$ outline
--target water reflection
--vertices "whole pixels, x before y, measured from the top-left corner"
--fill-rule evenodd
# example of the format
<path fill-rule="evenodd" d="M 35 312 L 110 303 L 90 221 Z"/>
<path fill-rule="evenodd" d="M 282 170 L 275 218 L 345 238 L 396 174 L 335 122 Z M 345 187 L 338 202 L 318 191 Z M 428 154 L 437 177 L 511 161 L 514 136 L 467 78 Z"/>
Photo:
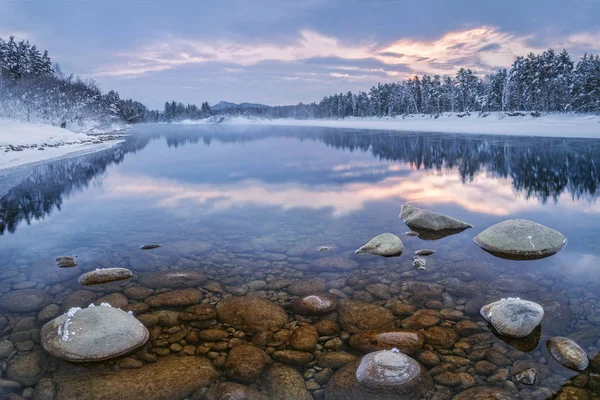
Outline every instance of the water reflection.
<path fill-rule="evenodd" d="M 361 209 L 366 201 L 394 198 L 399 194 L 406 200 L 432 204 L 441 203 L 456 204 L 469 211 L 497 215 L 508 215 L 522 209 L 537 207 L 527 200 L 533 199 L 541 202 L 580 199 L 588 203 L 587 209 L 596 213 L 595 200 L 598 194 L 600 144 L 593 140 L 421 134 L 403 134 L 384 132 L 360 132 L 349 130 L 294 128 L 185 127 L 181 129 L 160 126 L 140 128 L 145 131 L 132 134 L 124 143 L 105 151 L 73 159 L 69 159 L 35 168 L 27 178 L 4 195 L 0 201 L 0 233 L 14 232 L 21 220 L 29 223 L 60 209 L 64 197 L 81 190 L 106 171 L 109 165 L 122 163 L 127 154 L 142 150 L 154 139 L 164 137 L 169 148 L 188 146 L 209 146 L 215 141 L 224 144 L 241 144 L 268 140 L 270 147 L 262 150 L 261 164 L 234 172 L 229 168 L 216 169 L 203 165 L 208 173 L 194 173 L 189 181 L 150 178 L 138 173 L 127 176 L 112 175 L 103 183 L 110 187 L 109 194 L 125 196 L 144 193 L 157 198 L 160 206 L 175 206 L 182 201 L 209 202 L 216 209 L 252 202 L 285 207 L 332 208 L 334 215 L 342 215 Z M 370 153 L 373 157 L 372 161 L 350 159 L 347 163 L 337 164 L 314 156 L 313 164 L 289 160 L 283 165 L 281 159 L 270 162 L 279 147 L 287 145 L 285 153 L 289 153 L 289 139 L 301 144 L 308 140 L 324 144 L 329 148 Z M 237 164 L 224 153 L 221 163 Z M 244 151 L 238 147 L 237 155 L 243 157 Z M 421 174 L 422 169 L 435 174 Z"/>

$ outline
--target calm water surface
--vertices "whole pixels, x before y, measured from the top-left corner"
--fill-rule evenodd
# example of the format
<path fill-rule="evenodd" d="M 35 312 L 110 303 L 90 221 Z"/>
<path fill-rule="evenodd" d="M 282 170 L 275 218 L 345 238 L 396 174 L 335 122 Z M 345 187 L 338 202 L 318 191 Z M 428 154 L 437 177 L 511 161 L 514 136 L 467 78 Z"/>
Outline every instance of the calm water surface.
<path fill-rule="evenodd" d="M 203 303 L 214 304 L 230 294 L 266 297 L 288 310 L 289 324 L 263 347 L 268 354 L 290 348 L 286 335 L 297 326 L 340 318 L 338 312 L 319 317 L 298 316 L 288 309 L 290 301 L 298 297 L 286 288 L 295 281 L 321 279 L 332 294 L 393 309 L 401 302 L 420 308 L 453 309 L 481 325 L 481 334 L 475 337 L 462 335 L 458 342 L 442 348 L 426 343 L 424 350 L 440 364 L 434 375 L 446 368 L 463 379 L 452 383 L 438 377 L 435 394 L 442 400 L 473 386 L 492 386 L 510 391 L 520 398 L 547 398 L 561 390 L 580 396 L 598 398 L 594 391 L 599 385 L 595 375 L 566 374 L 547 365 L 544 338 L 559 335 L 573 337 L 592 357 L 598 352 L 600 271 L 598 186 L 600 179 L 600 141 L 576 139 L 520 138 L 506 136 L 403 133 L 334 129 L 225 126 L 160 126 L 137 126 L 125 142 L 106 151 L 40 166 L 0 198 L 0 293 L 26 289 L 45 291 L 57 309 L 102 299 L 112 293 L 113 304 L 142 315 L 150 312 L 142 299 L 113 295 L 138 284 L 138 276 L 156 270 L 199 270 L 207 275 Z M 22 393 L 44 376 L 53 381 L 58 398 L 70 398 L 60 381 L 67 374 L 111 372 L 118 382 L 120 359 L 77 367 L 39 351 L 39 331 L 47 314 L 2 311 L 2 337 L 18 346 L 4 357 L 3 372 L 28 353 L 39 352 L 38 374 L 15 392 Z M 567 248 L 552 257 L 534 261 L 513 261 L 496 258 L 477 247 L 471 239 L 487 227 L 509 218 L 527 218 L 561 231 L 569 240 Z M 539 343 L 507 343 L 495 336 L 477 313 L 481 305 L 505 297 L 520 297 L 543 304 L 545 312 Z M 404 202 L 449 215 L 473 224 L 474 228 L 435 241 L 404 235 L 410 229 L 397 217 Z M 102 267 L 127 267 L 135 273 L 133 280 L 121 284 L 83 290 L 76 280 L 83 272 Z M 160 346 L 179 330 L 171 326 L 154 326 L 144 352 L 159 355 L 157 364 L 181 352 L 181 346 L 203 347 L 204 340 L 183 340 L 179 347 Z M 384 231 L 397 234 L 406 248 L 400 257 L 355 256 L 354 250 Z M 327 379 L 312 379 L 322 368 L 312 360 L 294 368 L 303 374 L 313 398 L 323 399 Z M 358 266 L 348 271 L 315 272 L 310 263 L 322 257 L 340 257 Z M 313 352 L 314 360 L 328 350 L 360 355 L 347 344 L 347 335 L 341 332 L 339 344 L 322 338 Z M 208 354 L 223 381 L 232 379 L 225 362 L 229 346 L 219 346 Z M 523 385 L 511 376 L 525 365 L 538 369 L 538 380 L 534 386 Z M 413 251 L 424 248 L 437 250 L 428 260 L 425 272 L 412 268 Z M 65 255 L 77 256 L 78 267 L 58 270 L 53 258 Z M 175 324 L 182 330 L 201 332 L 205 327 L 229 328 L 214 320 L 201 325 Z M 474 364 L 485 357 L 496 365 L 489 374 L 477 374 Z M 207 389 L 195 387 L 178 392 L 178 396 L 200 398 Z M 252 341 L 253 334 L 238 334 L 230 327 L 228 340 Z M 269 394 L 275 383 L 245 382 Z M 140 244 L 161 243 L 161 249 L 141 251 Z M 441 319 L 439 326 L 455 329 L 456 319 Z M 408 316 L 396 311 L 391 324 L 397 326 Z M 482 355 L 489 349 L 500 350 L 502 360 Z M 102 398 L 100 393 L 88 393 L 89 398 Z M 167 377 L 168 385 L 182 384 Z M 142 370 L 154 361 L 143 360 Z M 329 251 L 316 251 L 321 246 L 329 246 Z"/>

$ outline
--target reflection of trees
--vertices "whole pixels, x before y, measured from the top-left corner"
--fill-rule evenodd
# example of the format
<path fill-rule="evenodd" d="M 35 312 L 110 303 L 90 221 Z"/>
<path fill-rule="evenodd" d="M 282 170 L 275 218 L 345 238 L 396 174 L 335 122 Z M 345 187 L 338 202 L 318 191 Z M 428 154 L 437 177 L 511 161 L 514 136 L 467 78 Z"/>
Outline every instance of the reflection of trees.
<path fill-rule="evenodd" d="M 219 125 L 182 129 L 171 132 L 162 131 L 160 136 L 164 136 L 169 148 L 202 142 L 208 146 L 214 141 L 225 143 L 254 141 L 274 137 L 288 137 L 319 142 L 337 149 L 368 152 L 381 160 L 407 162 L 419 169 L 432 170 L 457 169 L 463 181 L 468 182 L 482 172 L 498 177 L 511 179 L 514 189 L 528 197 L 534 197 L 545 203 L 552 198 L 555 202 L 562 193 L 567 192 L 573 197 L 594 201 L 598 195 L 598 182 L 600 174 L 600 141 L 579 139 L 527 138 L 488 136 L 435 134 L 401 134 L 385 132 L 356 133 L 359 131 L 335 129 L 256 127 L 244 128 L 233 126 Z M 123 143 L 105 151 L 52 163 L 35 168 L 29 177 L 11 190 L 0 200 L 0 235 L 6 231 L 14 232 L 19 222 L 43 218 L 55 208 L 60 209 L 64 196 L 86 187 L 94 178 L 105 172 L 109 165 L 121 163 L 127 153 L 135 152 L 145 147 L 151 138 L 156 138 L 159 134 L 150 136 L 131 136 Z"/>
<path fill-rule="evenodd" d="M 108 165 L 121 163 L 127 153 L 135 152 L 145 147 L 150 138 L 129 137 L 126 141 L 110 149 L 85 156 L 67 159 L 35 167 L 26 179 L 10 190 L 5 196 L 0 199 L 0 235 L 7 231 L 13 233 L 16 229 L 19 222 L 23 220 L 27 222 L 43 218 L 51 213 L 54 208 L 60 210 L 64 196 L 88 186 L 94 178 L 105 172 Z"/>

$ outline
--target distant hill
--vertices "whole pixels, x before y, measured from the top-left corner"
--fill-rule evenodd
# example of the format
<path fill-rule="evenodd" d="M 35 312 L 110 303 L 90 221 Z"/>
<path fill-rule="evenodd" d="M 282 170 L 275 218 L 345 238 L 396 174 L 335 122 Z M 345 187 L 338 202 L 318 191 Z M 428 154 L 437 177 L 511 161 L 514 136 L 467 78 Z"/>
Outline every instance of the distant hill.
<path fill-rule="evenodd" d="M 219 111 L 238 109 L 243 110 L 241 109 L 260 108 L 269 108 L 271 107 L 263 104 L 247 103 L 242 103 L 238 104 L 224 101 L 220 101 L 220 102 L 210 107 L 212 110 Z"/>

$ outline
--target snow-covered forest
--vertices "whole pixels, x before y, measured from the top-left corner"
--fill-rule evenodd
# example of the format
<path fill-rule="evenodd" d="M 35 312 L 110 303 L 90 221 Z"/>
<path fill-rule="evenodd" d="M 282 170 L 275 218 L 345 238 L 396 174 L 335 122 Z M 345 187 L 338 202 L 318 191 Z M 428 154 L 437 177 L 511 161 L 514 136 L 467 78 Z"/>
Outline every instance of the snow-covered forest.
<path fill-rule="evenodd" d="M 148 111 L 142 103 L 136 101 L 121 99 L 115 90 L 103 94 L 92 80 L 84 80 L 76 76 L 63 74 L 58 65 L 53 65 L 47 51 L 41 52 L 27 41 L 17 42 L 12 36 L 7 40 L 0 39 L 0 117 L 27 122 L 44 123 L 62 127 L 75 131 L 85 131 L 95 128 L 107 127 L 115 123 L 130 122 L 139 122 L 146 119 Z"/>
<path fill-rule="evenodd" d="M 538 55 L 530 54 L 525 57 L 517 57 L 509 69 L 501 69 L 482 78 L 470 69 L 461 68 L 455 76 L 423 75 L 395 83 L 376 84 L 367 92 L 335 94 L 324 98 L 318 103 L 237 110 L 240 115 L 259 115 L 271 118 L 296 118 L 300 119 L 317 118 L 376 117 L 396 116 L 410 114 L 423 114 L 438 115 L 445 112 L 462 113 L 503 111 L 517 114 L 527 112 L 536 115 L 545 112 L 555 112 L 600 113 L 600 56 L 586 55 L 574 63 L 566 50 L 558 53 L 551 49 Z"/>

